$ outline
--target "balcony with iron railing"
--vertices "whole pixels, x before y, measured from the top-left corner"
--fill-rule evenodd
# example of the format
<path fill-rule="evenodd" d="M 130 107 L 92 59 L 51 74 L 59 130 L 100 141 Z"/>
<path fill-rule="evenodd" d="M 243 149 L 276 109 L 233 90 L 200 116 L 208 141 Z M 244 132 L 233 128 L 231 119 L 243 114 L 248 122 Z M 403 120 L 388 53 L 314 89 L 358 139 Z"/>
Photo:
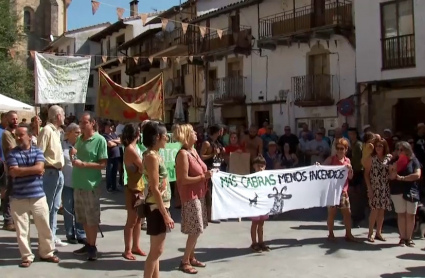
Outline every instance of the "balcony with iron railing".
<path fill-rule="evenodd" d="M 214 102 L 218 104 L 236 104 L 245 102 L 245 91 L 247 84 L 247 77 L 241 76 L 237 76 L 233 77 L 229 77 L 219 78 L 214 81 L 215 86 L 214 98 Z"/>
<path fill-rule="evenodd" d="M 352 28 L 353 24 L 353 19 L 352 2 L 348 0 L 335 0 L 325 2 L 323 8 L 314 10 L 314 5 L 309 5 L 280 13 L 261 18 L 259 22 L 259 32 L 260 40 L 265 39 L 276 38 L 294 35 L 307 32 L 313 29 L 322 29 L 338 27 Z"/>
<path fill-rule="evenodd" d="M 294 93 L 294 104 L 297 106 L 307 107 L 322 106 L 329 106 L 334 105 L 335 101 L 335 96 L 339 89 L 337 76 L 326 74 L 318 74 L 316 75 L 308 75 L 292 77 L 292 89 Z"/>
<path fill-rule="evenodd" d="M 250 48 L 251 47 L 250 42 L 247 41 L 247 45 L 239 45 L 241 41 L 249 35 L 251 35 L 251 27 L 242 25 L 237 30 L 233 30 L 228 28 L 222 29 L 223 33 L 221 39 L 219 36 L 217 31 L 207 32 L 203 38 L 198 30 L 196 33 L 196 47 L 194 47 L 192 53 L 197 54 L 203 53 L 212 52 L 219 50 L 227 49 L 233 46 L 238 46 Z"/>
<path fill-rule="evenodd" d="M 409 35 L 405 35 L 386 38 L 381 39 L 382 47 L 382 69 L 395 69 L 399 68 L 414 67 L 416 64 L 415 37 L 414 33 Z"/>
<path fill-rule="evenodd" d="M 149 57 L 154 53 L 158 51 L 158 48 L 152 48 L 150 49 L 142 52 L 138 54 L 136 54 L 132 57 L 128 57 L 126 61 L 126 74 L 129 75 L 133 75 L 142 71 L 148 71 L 152 67 L 158 68 L 160 64 L 158 60 L 154 59 L 151 64 L 149 60 Z"/>
<path fill-rule="evenodd" d="M 182 53 L 187 52 L 187 35 L 183 33 L 182 28 L 177 28 L 170 32 L 164 31 L 161 38 L 158 37 L 158 41 L 155 42 L 155 47 L 159 51 L 153 54 L 155 56 L 173 55 L 177 55 Z"/>

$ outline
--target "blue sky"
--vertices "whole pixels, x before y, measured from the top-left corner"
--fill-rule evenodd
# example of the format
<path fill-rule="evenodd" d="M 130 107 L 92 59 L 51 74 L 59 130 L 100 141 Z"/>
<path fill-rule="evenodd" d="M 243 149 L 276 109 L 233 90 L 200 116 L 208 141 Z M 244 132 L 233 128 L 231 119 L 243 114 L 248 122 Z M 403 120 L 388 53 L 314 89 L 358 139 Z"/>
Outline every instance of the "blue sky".
<path fill-rule="evenodd" d="M 113 22 L 117 21 L 116 7 L 120 7 L 125 9 L 124 17 L 129 16 L 129 6 L 130 0 L 99 0 L 100 6 L 95 15 L 92 15 L 91 0 L 73 0 L 68 9 L 68 30 L 70 30 L 86 26 L 107 22 Z M 172 6 L 179 4 L 179 0 L 139 0 L 138 7 L 139 13 L 144 13 L 153 12 L 152 9 L 163 10 L 167 9 Z M 182 0 L 184 3 L 186 0 Z"/>

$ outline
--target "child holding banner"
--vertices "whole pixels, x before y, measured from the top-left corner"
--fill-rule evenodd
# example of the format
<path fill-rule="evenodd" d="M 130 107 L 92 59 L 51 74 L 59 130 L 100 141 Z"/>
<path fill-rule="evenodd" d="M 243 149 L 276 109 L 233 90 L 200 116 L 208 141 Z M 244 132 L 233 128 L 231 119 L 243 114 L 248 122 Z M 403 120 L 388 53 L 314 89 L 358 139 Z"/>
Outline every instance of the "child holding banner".
<path fill-rule="evenodd" d="M 270 251 L 270 247 L 265 245 L 264 243 L 263 232 L 264 222 L 270 217 L 267 215 L 261 215 L 263 216 L 259 216 L 253 217 L 251 218 L 252 222 L 251 227 L 251 237 L 252 243 L 250 247 L 252 249 L 257 252 Z M 262 155 L 256 157 L 253 161 L 253 167 L 255 172 L 264 171 L 266 168 L 266 161 Z M 258 240 L 257 242 L 257 238 L 258 236 Z"/>

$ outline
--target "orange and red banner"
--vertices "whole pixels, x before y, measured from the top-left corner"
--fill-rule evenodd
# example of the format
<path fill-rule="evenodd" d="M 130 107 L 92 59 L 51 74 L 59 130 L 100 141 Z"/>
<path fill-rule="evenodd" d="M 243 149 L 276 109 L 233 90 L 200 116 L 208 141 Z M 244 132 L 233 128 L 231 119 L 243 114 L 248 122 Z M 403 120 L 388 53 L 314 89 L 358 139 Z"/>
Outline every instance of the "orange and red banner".
<path fill-rule="evenodd" d="M 148 119 L 163 120 L 164 115 L 163 106 L 163 77 L 162 73 L 153 78 L 141 86 L 134 88 L 123 87 L 115 82 L 101 69 L 99 69 L 99 87 L 97 100 L 96 113 L 98 117 L 124 122 L 136 122 Z"/>

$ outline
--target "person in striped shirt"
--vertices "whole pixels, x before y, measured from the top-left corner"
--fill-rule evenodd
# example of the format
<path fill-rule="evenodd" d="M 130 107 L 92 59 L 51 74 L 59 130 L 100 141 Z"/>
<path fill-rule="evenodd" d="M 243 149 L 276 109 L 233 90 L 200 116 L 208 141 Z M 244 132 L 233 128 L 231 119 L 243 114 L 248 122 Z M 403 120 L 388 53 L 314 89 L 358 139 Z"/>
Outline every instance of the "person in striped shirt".
<path fill-rule="evenodd" d="M 52 234 L 49 225 L 49 209 L 43 187 L 43 179 L 45 159 L 42 151 L 31 144 L 31 136 L 27 125 L 19 125 L 15 132 L 17 146 L 11 150 L 7 157 L 8 172 L 11 177 L 10 208 L 13 219 L 15 223 L 17 239 L 22 260 L 20 267 L 29 267 L 32 263 L 34 259 L 29 239 L 30 219 L 31 214 L 38 232 L 39 250 L 40 260 L 58 264 L 59 258 L 54 255 L 54 250 L 52 242 Z"/>

